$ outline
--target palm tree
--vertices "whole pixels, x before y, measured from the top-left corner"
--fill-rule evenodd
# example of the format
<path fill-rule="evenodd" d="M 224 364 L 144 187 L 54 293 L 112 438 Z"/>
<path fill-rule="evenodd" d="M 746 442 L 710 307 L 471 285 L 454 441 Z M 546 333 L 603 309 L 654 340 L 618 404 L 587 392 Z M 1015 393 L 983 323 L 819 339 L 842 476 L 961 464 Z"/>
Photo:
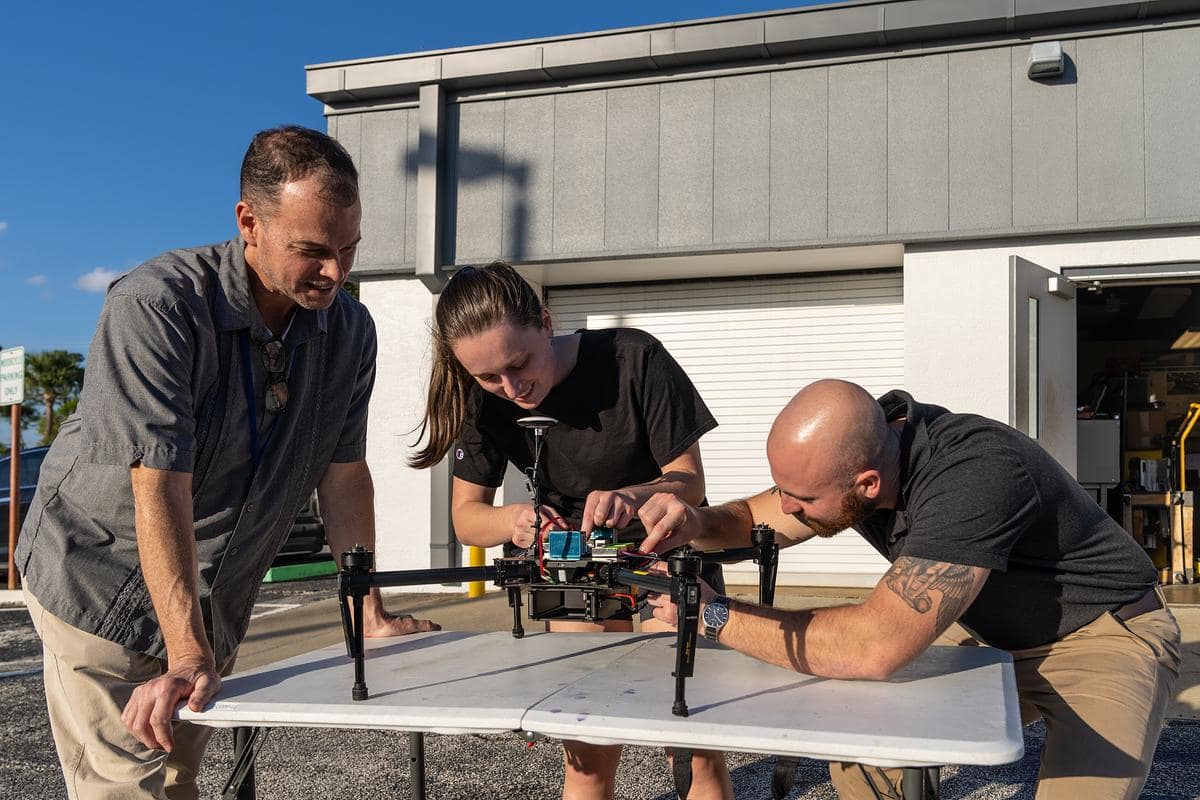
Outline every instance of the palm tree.
<path fill-rule="evenodd" d="M 31 394 L 41 396 L 43 406 L 38 415 L 38 430 L 41 435 L 41 445 L 48 445 L 53 441 L 64 417 L 63 413 L 56 413 L 56 406 L 77 397 L 82 386 L 84 372 L 81 354 L 60 350 L 52 350 L 26 355 L 26 380 Z"/>
<path fill-rule="evenodd" d="M 38 419 L 38 413 L 31 404 L 28 395 L 25 402 L 21 404 L 19 418 L 22 431 L 21 436 L 23 442 L 22 447 L 29 446 L 26 440 L 28 437 L 26 431 L 27 427 Z M 11 421 L 11 406 L 0 406 L 0 415 L 6 425 Z M 10 441 L 0 441 L 0 458 L 10 454 Z M 5 476 L 0 475 L 0 482 L 6 480 Z M 8 438 L 12 437 L 10 433 Z"/>

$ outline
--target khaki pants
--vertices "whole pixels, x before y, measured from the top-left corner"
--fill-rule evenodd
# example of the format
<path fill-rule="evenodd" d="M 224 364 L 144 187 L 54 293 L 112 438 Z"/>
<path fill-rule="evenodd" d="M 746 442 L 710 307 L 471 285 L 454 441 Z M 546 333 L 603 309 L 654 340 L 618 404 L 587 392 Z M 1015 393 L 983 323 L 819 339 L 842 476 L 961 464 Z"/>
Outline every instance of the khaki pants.
<path fill-rule="evenodd" d="M 1164 607 L 1124 622 L 1109 613 L 1058 641 L 1039 647 L 1012 652 L 1023 724 L 1044 718 L 1047 732 L 1036 792 L 1037 800 L 1137 798 L 1148 774 L 1180 663 L 1180 632 L 1174 616 Z M 900 770 L 831 763 L 830 775 L 842 800 L 876 798 L 867 782 L 873 782 L 882 797 L 900 797 Z M 957 624 L 938 643 L 976 644 Z"/>
<path fill-rule="evenodd" d="M 201 759 L 213 729 L 179 721 L 171 723 L 175 746 L 172 753 L 148 749 L 133 737 L 121 721 L 121 712 L 137 686 L 165 672 L 165 661 L 132 651 L 69 625 L 48 613 L 26 589 L 24 594 L 33 623 L 43 642 L 45 692 L 54 739 L 70 800 L 189 800 L 199 797 L 195 780 Z M 233 665 L 232 657 L 221 674 L 228 674 Z"/>

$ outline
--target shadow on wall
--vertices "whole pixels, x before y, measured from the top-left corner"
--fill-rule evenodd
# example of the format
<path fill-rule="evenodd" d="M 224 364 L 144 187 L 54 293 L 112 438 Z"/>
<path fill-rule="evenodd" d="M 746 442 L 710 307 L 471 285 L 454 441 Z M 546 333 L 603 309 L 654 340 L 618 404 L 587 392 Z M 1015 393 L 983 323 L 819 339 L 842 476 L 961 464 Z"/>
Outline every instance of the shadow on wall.
<path fill-rule="evenodd" d="M 453 264 L 456 257 L 459 187 L 474 184 L 501 182 L 504 208 L 501 224 L 501 251 L 494 256 L 520 262 L 528 255 L 529 204 L 528 196 L 530 164 L 507 157 L 503 152 L 460 145 L 457 125 L 448 124 L 445 150 L 442 155 L 443 181 L 438 213 L 441 219 L 440 264 Z M 429 164 L 438 158 L 436 143 L 431 136 L 423 132 L 420 136 L 416 152 L 410 151 L 404 155 L 404 170 L 414 180 L 422 164 Z"/>

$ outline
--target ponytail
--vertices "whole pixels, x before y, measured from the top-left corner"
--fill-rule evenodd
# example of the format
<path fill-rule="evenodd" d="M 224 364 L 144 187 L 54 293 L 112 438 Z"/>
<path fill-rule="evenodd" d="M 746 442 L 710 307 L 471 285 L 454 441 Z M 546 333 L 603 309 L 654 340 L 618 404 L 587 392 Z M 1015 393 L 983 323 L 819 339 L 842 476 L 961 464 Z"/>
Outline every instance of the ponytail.
<path fill-rule="evenodd" d="M 432 327 L 433 361 L 424 417 L 419 426 L 418 442 L 428 437 L 424 446 L 408 460 L 410 466 L 420 469 L 432 467 L 442 460 L 462 431 L 472 378 L 453 355 L 453 343 L 464 337 L 478 335 L 506 321 L 524 326 L 541 327 L 543 323 L 541 300 L 531 286 L 507 263 L 495 261 L 485 267 L 464 267 L 453 275 L 437 301 Z"/>
<path fill-rule="evenodd" d="M 457 361 L 449 348 L 442 346 L 435 338 L 433 358 L 425 415 L 419 427 L 418 442 L 428 436 L 425 446 L 407 460 L 410 466 L 419 469 L 431 467 L 440 462 L 461 432 L 465 416 L 470 377 Z"/>

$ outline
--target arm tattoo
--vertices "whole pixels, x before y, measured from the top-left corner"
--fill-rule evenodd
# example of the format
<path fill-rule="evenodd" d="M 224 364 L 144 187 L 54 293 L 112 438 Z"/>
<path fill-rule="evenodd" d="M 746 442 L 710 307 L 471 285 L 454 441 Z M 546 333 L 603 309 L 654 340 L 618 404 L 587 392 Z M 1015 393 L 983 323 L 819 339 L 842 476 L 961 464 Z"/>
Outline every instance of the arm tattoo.
<path fill-rule="evenodd" d="M 968 566 L 902 556 L 896 560 L 885 576 L 887 586 L 917 612 L 923 614 L 927 613 L 934 607 L 934 600 L 930 595 L 930 590 L 940 592 L 942 596 L 937 611 L 937 632 L 941 632 L 959 617 L 965 609 L 972 584 L 972 569 Z"/>

